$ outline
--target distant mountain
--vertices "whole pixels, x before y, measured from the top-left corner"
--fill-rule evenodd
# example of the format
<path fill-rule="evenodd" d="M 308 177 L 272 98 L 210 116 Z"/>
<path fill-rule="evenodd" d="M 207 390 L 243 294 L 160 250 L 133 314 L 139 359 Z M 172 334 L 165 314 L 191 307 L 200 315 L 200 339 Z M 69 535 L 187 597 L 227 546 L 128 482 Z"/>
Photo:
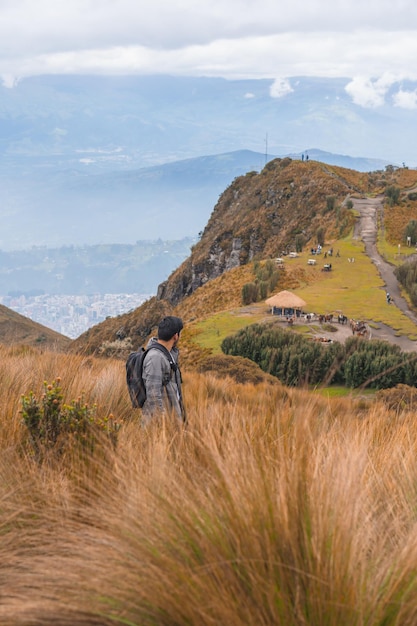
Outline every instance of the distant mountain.
<path fill-rule="evenodd" d="M 271 156 L 298 155 L 309 151 L 311 159 L 329 159 L 331 155 L 375 155 L 377 159 L 356 159 L 342 165 L 362 170 L 387 163 L 398 164 L 408 160 L 413 153 L 415 127 L 413 113 L 393 106 L 370 110 L 356 106 L 346 92 L 347 79 L 297 79 L 286 97 L 271 97 L 272 80 L 229 81 L 222 79 L 158 76 L 116 77 L 70 76 L 39 76 L 22 80 L 12 89 L 0 88 L 0 248 L 9 250 L 37 245 L 59 246 L 108 243 L 133 244 L 138 240 L 160 238 L 167 240 L 194 237 L 203 228 L 219 196 L 235 177 L 251 170 L 259 171 Z"/>
<path fill-rule="evenodd" d="M 300 153 L 290 153 L 286 156 L 299 159 L 308 157 L 309 159 L 321 162 L 362 172 L 368 172 L 380 170 L 384 170 L 389 163 L 385 160 L 362 157 L 354 157 L 345 155 L 335 154 L 312 148 Z"/>
<path fill-rule="evenodd" d="M 65 246 L 58 248 L 49 248 L 42 246 L 35 246 L 26 250 L 0 251 L 0 295 L 17 297 L 21 295 L 32 296 L 47 294 L 52 295 L 76 295 L 136 293 L 147 294 L 155 292 L 159 283 L 166 279 L 172 271 L 176 267 L 190 254 L 191 247 L 198 239 L 186 238 L 181 240 L 165 241 L 160 239 L 139 241 L 135 244 L 113 244 L 89 246 Z"/>
<path fill-rule="evenodd" d="M 204 227 L 220 195 L 236 177 L 251 171 L 260 171 L 274 156 L 247 150 L 182 160 L 134 170 L 99 173 L 81 173 L 75 170 L 50 172 L 48 168 L 44 171 L 39 165 L 18 178 L 5 180 L 0 188 L 1 213 L 0 249 L 9 250 L 42 245 L 56 248 L 65 245 L 132 244 L 139 240 L 178 240 L 188 237 L 195 237 Z M 310 157 L 323 162 L 351 167 L 360 171 L 383 169 L 387 163 L 381 160 L 347 157 L 312 149 L 305 152 Z"/>

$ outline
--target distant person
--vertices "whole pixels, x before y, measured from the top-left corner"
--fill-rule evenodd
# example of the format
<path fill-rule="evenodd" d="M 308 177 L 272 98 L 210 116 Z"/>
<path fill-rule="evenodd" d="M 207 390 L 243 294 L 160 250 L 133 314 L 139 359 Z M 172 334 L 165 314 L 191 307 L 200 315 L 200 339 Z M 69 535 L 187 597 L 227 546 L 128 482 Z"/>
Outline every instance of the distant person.
<path fill-rule="evenodd" d="M 389 305 L 391 302 L 391 297 L 388 291 L 386 294 L 386 300 Z"/>
<path fill-rule="evenodd" d="M 183 403 L 181 374 L 178 363 L 179 353 L 177 346 L 183 325 L 182 319 L 174 316 L 168 316 L 159 321 L 157 337 L 152 337 L 149 342 L 147 348 L 157 345 L 158 349 L 152 349 L 146 354 L 143 364 L 143 379 L 146 389 L 146 400 L 143 406 L 142 414 L 144 424 L 149 423 L 154 416 L 173 415 L 182 423 L 187 422 Z"/>

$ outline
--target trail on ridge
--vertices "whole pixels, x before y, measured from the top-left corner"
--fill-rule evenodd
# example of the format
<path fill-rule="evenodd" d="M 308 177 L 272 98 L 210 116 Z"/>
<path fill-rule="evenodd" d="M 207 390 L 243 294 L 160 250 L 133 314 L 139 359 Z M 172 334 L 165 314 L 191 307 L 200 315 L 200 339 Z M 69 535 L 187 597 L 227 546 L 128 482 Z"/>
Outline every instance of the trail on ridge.
<path fill-rule="evenodd" d="M 397 279 L 394 274 L 394 270 L 393 266 L 384 260 L 378 252 L 377 245 L 378 219 L 383 217 L 383 208 L 384 196 L 378 196 L 374 198 L 352 198 L 353 206 L 359 213 L 359 217 L 355 226 L 354 233 L 354 238 L 361 239 L 364 243 L 366 253 L 375 265 L 385 285 L 385 291 L 389 292 L 394 302 L 388 306 L 397 306 L 417 327 L 417 315 L 409 309 L 407 301 L 402 297 Z M 405 336 L 396 336 L 394 330 L 388 326 L 379 323 L 380 328 L 377 330 L 373 330 L 373 338 L 382 339 L 398 345 L 405 351 L 413 351 L 417 350 L 417 342 L 412 340 Z"/>

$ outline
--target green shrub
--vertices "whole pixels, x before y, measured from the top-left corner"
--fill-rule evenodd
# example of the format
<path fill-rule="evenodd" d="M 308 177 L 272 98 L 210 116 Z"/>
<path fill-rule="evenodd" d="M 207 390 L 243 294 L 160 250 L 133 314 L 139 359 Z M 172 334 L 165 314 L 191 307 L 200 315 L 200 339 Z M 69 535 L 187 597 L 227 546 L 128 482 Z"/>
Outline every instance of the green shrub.
<path fill-rule="evenodd" d="M 394 205 L 399 203 L 400 193 L 400 188 L 393 185 L 389 185 L 385 190 L 385 195 L 387 199 L 389 206 L 394 206 Z"/>
<path fill-rule="evenodd" d="M 306 241 L 304 235 L 300 234 L 298 234 L 295 239 L 295 246 L 296 252 L 301 253 L 305 244 Z"/>
<path fill-rule="evenodd" d="M 410 237 L 411 242 L 414 246 L 415 245 L 417 241 L 417 220 L 411 220 L 407 225 L 404 232 L 403 239 L 405 241 L 407 241 L 407 238 Z"/>
<path fill-rule="evenodd" d="M 258 286 L 259 288 L 259 299 L 264 301 L 267 297 L 269 292 L 269 282 L 265 281 L 260 281 Z"/>
<path fill-rule="evenodd" d="M 22 395 L 21 399 L 23 423 L 28 430 L 30 444 L 37 460 L 43 460 L 48 453 L 60 454 L 74 444 L 86 447 L 89 451 L 93 450 L 100 436 L 104 435 L 110 438 L 114 446 L 117 441 L 117 433 L 121 424 L 111 415 L 104 418 L 98 416 L 96 405 L 89 406 L 82 396 L 71 404 L 63 404 L 63 396 L 60 385 L 60 379 L 58 378 L 50 384 L 44 381 L 44 392 L 39 400 L 32 391 L 27 395 Z"/>
<path fill-rule="evenodd" d="M 244 305 L 248 305 L 254 302 L 257 302 L 259 295 L 259 289 L 257 284 L 250 282 L 252 283 L 247 283 L 243 285 L 242 290 L 242 302 Z"/>
<path fill-rule="evenodd" d="M 325 229 L 322 227 L 321 227 L 317 229 L 316 236 L 317 244 L 323 246 L 324 246 L 325 242 Z"/>
<path fill-rule="evenodd" d="M 409 295 L 413 305 L 417 307 L 417 260 L 412 260 L 414 261 L 407 262 L 395 268 L 394 273 L 397 279 L 407 292 Z"/>
<path fill-rule="evenodd" d="M 342 348 L 340 344 L 336 343 L 326 346 L 311 341 L 294 333 L 278 329 L 273 325 L 263 325 L 255 324 L 241 330 L 235 335 L 224 339 L 221 346 L 224 353 L 230 355 L 246 357 L 256 362 L 264 371 L 278 377 L 285 385 L 294 386 L 307 384 L 316 384 L 326 380 L 335 382 L 339 381 L 338 368 L 334 363 L 339 361 L 339 354 Z"/>
<path fill-rule="evenodd" d="M 269 289 L 271 293 L 276 287 L 279 281 L 280 275 L 279 271 L 277 270 L 275 270 L 271 275 L 269 281 Z"/>
<path fill-rule="evenodd" d="M 326 344 L 317 343 L 293 332 L 283 330 L 271 324 L 254 324 L 223 340 L 221 347 L 225 354 L 249 358 L 259 365 L 262 370 L 276 377 L 283 383 L 289 386 L 299 386 L 307 384 L 342 384 L 354 388 L 362 385 L 377 389 L 389 388 L 399 384 L 417 386 L 417 371 L 416 360 L 406 353 L 401 352 L 399 347 L 383 341 L 375 340 L 368 341 L 359 337 L 349 338 L 344 345 L 337 342 Z"/>
<path fill-rule="evenodd" d="M 333 196 L 327 196 L 326 199 L 326 208 L 325 213 L 329 212 L 334 211 L 335 207 L 336 198 Z"/>

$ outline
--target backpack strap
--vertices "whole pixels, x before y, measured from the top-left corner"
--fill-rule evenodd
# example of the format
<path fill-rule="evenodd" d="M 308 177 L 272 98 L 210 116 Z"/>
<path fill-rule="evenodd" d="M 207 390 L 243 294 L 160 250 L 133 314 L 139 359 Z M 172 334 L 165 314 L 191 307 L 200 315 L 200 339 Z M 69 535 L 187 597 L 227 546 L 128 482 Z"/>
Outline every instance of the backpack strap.
<path fill-rule="evenodd" d="M 147 349 L 146 352 L 147 352 L 152 349 L 156 349 L 163 353 L 166 357 L 170 365 L 171 369 L 174 373 L 179 369 L 178 365 L 173 358 L 171 353 L 161 344 L 157 342 L 153 342 Z"/>

